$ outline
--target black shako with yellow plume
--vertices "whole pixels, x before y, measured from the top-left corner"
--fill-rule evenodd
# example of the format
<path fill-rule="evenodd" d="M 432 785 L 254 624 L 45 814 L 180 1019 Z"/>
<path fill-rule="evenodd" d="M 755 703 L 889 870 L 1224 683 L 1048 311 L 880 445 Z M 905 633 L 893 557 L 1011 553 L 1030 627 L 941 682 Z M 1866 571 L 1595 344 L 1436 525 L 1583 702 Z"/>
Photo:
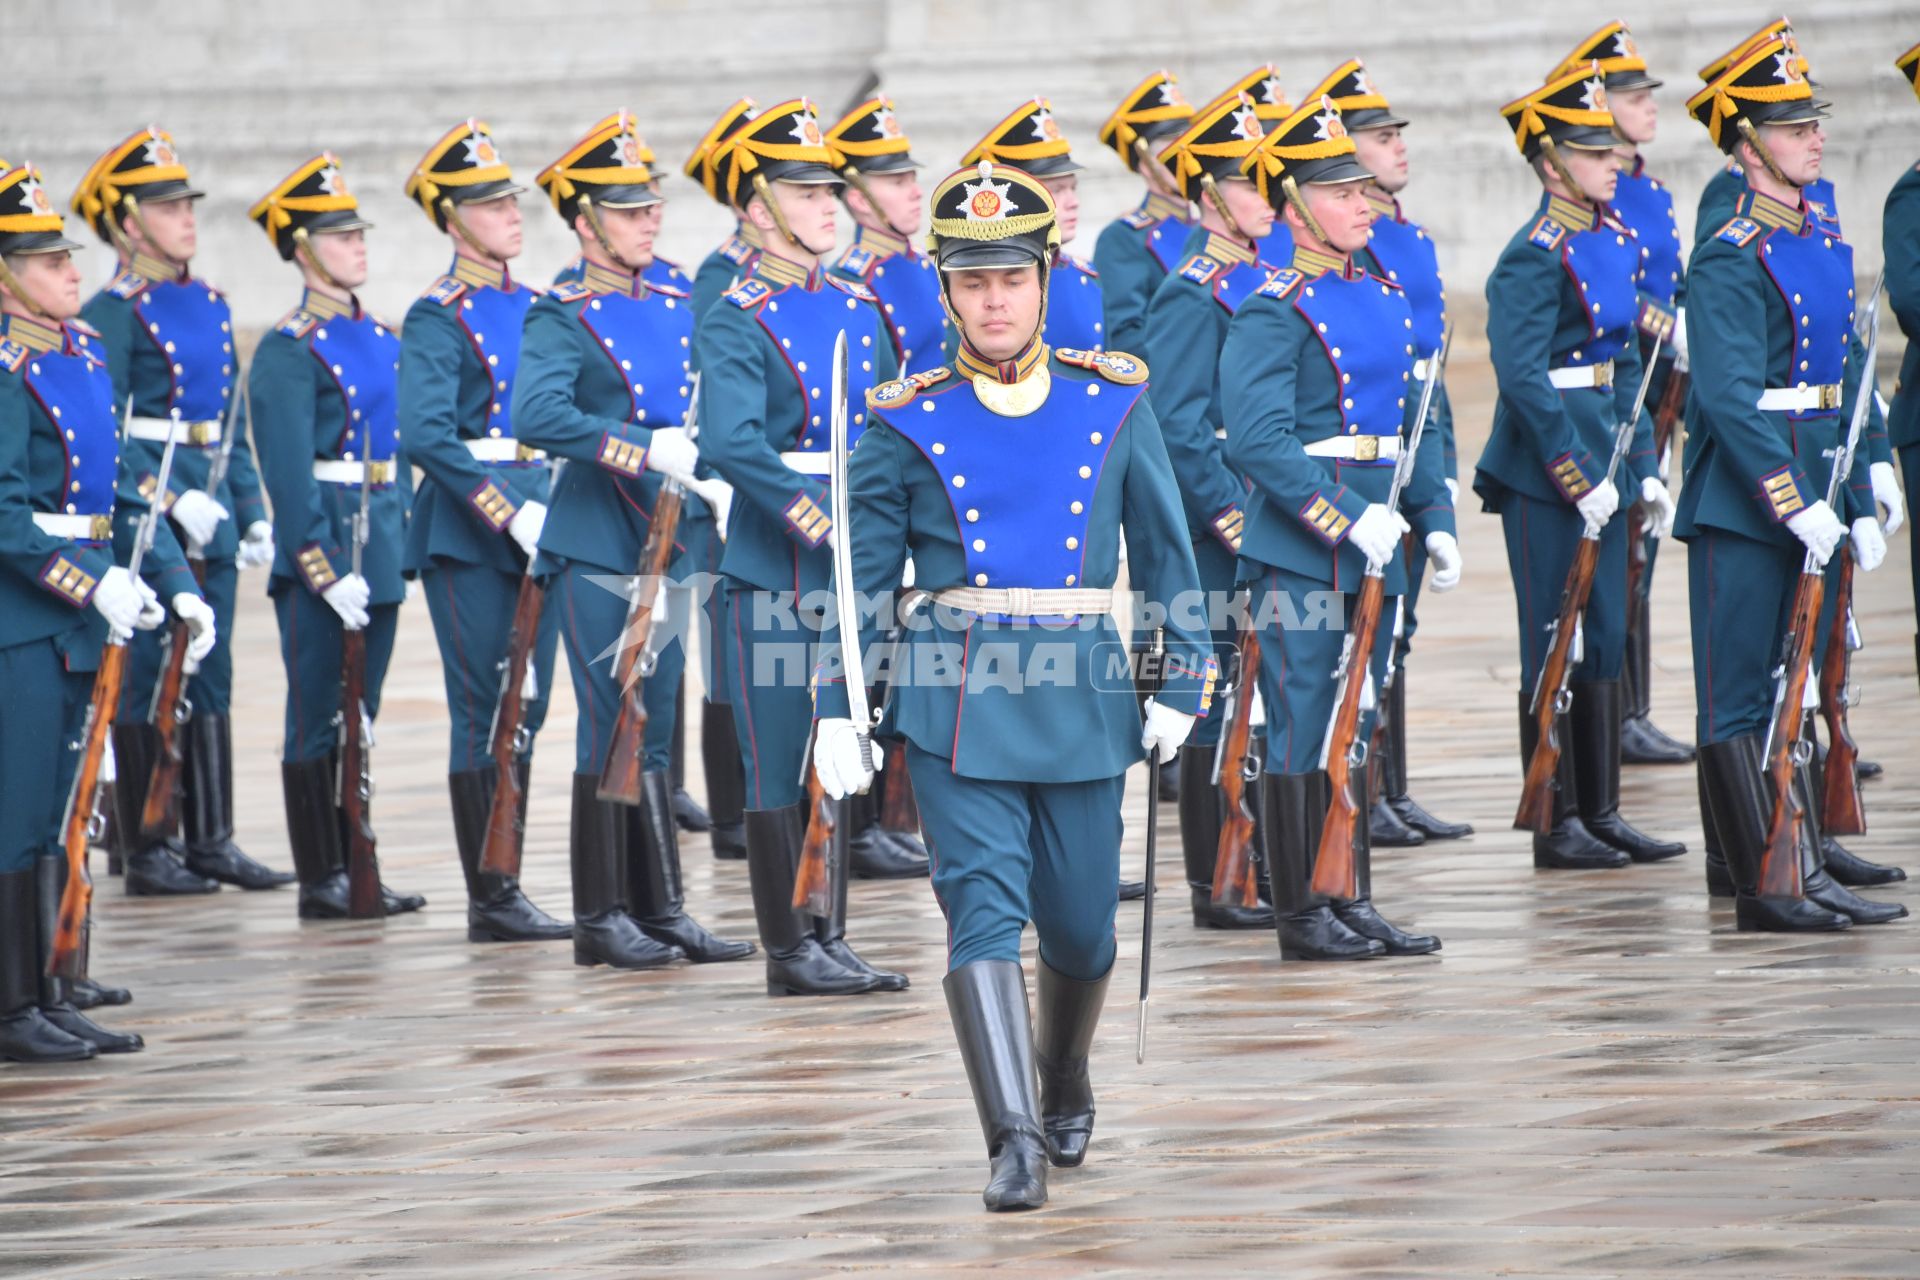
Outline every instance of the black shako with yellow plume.
<path fill-rule="evenodd" d="M 331 152 L 322 152 L 293 170 L 250 208 L 248 217 L 263 228 L 283 260 L 291 261 L 302 243 L 311 235 L 369 229 L 373 225 L 360 214 L 357 198 L 350 189 L 338 158 Z"/>
<path fill-rule="evenodd" d="M 404 185 L 404 193 L 418 204 L 439 229 L 447 230 L 449 217 L 459 206 L 483 203 L 523 193 L 527 189 L 513 180 L 512 173 L 499 151 L 488 124 L 471 117 L 444 134 L 421 159 Z"/>

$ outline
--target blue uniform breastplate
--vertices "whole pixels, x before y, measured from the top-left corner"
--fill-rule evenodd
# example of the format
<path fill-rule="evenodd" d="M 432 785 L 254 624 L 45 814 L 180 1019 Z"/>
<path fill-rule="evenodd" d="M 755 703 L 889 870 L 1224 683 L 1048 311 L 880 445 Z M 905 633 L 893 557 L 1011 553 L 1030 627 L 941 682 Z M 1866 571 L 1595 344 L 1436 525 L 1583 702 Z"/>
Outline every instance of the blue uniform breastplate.
<path fill-rule="evenodd" d="M 113 512 L 118 458 L 118 422 L 111 379 L 105 363 L 83 352 L 70 354 L 48 351 L 31 355 L 24 370 L 26 386 L 60 437 L 64 469 L 58 493 L 36 496 L 35 509 L 58 513 L 93 515 Z"/>
<path fill-rule="evenodd" d="M 903 375 L 943 364 L 943 345 L 946 323 L 937 268 L 925 256 L 901 254 L 890 257 L 875 267 L 866 282 L 880 300 L 884 316 L 901 352 L 900 371 Z"/>
<path fill-rule="evenodd" d="M 340 314 L 321 322 L 312 335 L 310 348 L 332 376 L 349 411 L 349 420 L 341 424 L 334 451 L 345 460 L 382 461 L 395 457 L 398 441 L 397 409 L 399 338 L 364 312 L 356 318 Z"/>
<path fill-rule="evenodd" d="M 1050 346 L 1091 350 L 1104 350 L 1103 311 L 1103 295 L 1097 278 L 1072 259 L 1063 256 L 1051 269 L 1044 336 Z"/>
<path fill-rule="evenodd" d="M 627 389 L 632 407 L 629 421 L 650 426 L 673 426 L 683 421 L 689 401 L 688 349 L 693 326 L 692 308 L 684 300 L 653 291 L 640 298 L 615 294 L 598 295 L 583 305 L 578 313 L 582 324 L 593 335 L 603 354 L 615 365 Z"/>
<path fill-rule="evenodd" d="M 1276 217 L 1267 235 L 1258 242 L 1257 249 L 1258 258 L 1263 262 L 1282 265 L 1291 263 L 1294 257 L 1295 245 L 1291 232 L 1283 218 Z"/>
<path fill-rule="evenodd" d="M 477 357 L 487 369 L 492 395 L 484 431 L 485 436 L 511 438 L 514 434 L 510 418 L 513 381 L 517 368 L 524 317 L 534 297 L 533 291 L 522 287 L 509 292 L 489 287 L 471 288 L 460 301 L 458 319 Z"/>
<path fill-rule="evenodd" d="M 1148 251 L 1166 273 L 1177 269 L 1187 228 L 1175 218 L 1166 218 L 1155 224 L 1148 231 L 1145 238 Z"/>
<path fill-rule="evenodd" d="M 798 386 L 806 417 L 801 422 L 768 423 L 774 445 L 782 451 L 828 453 L 835 339 L 842 329 L 848 330 L 849 360 L 847 391 L 849 410 L 848 446 L 851 450 L 864 426 L 866 393 L 876 385 L 871 327 L 857 314 L 868 303 L 844 290 L 838 281 L 829 279 L 815 292 L 793 286 L 782 290 L 758 309 L 756 318 L 773 339 Z"/>
<path fill-rule="evenodd" d="M 1835 190 L 1831 181 L 1823 177 L 1816 180 L 1802 190 L 1810 218 L 1819 229 L 1835 236 L 1842 234 Z"/>
<path fill-rule="evenodd" d="M 1638 312 L 1639 251 L 1636 242 L 1625 230 L 1603 225 L 1567 236 L 1560 250 L 1563 263 L 1576 287 L 1589 328 L 1589 338 L 1572 352 L 1554 352 L 1554 363 L 1578 366 L 1601 364 L 1614 358 L 1634 336 Z"/>
<path fill-rule="evenodd" d="M 1415 358 L 1411 338 L 1412 315 L 1403 289 L 1365 273 L 1349 280 L 1330 272 L 1305 282 L 1294 294 L 1294 306 L 1308 319 L 1341 385 L 1342 432 L 1349 435 L 1398 436 L 1405 416 L 1404 401 Z"/>
<path fill-rule="evenodd" d="M 999 416 L 983 406 L 967 383 L 941 394 L 924 395 L 886 417 L 887 423 L 917 447 L 940 476 L 962 540 L 968 585 L 1001 588 L 1060 588 L 1084 582 L 1088 523 L 1101 473 L 1119 429 L 1143 389 L 1072 379 L 1055 374 L 1047 401 L 1034 412 L 1020 418 Z"/>
<path fill-rule="evenodd" d="M 1374 222 L 1369 246 L 1390 280 L 1403 289 L 1412 314 L 1414 340 L 1417 356 L 1424 358 L 1437 354 L 1443 339 L 1445 323 L 1445 296 L 1434 243 L 1421 227 L 1383 216 Z"/>
<path fill-rule="evenodd" d="M 1841 384 L 1851 342 L 1854 313 L 1853 282 L 1853 255 L 1851 246 L 1815 225 L 1803 236 L 1776 229 L 1762 243 L 1759 258 L 1795 322 L 1795 339 L 1786 387 Z M 1836 407 L 1792 413 L 1794 419 L 1838 415 Z"/>
<path fill-rule="evenodd" d="M 1640 253 L 1639 270 L 1639 287 L 1664 305 L 1671 307 L 1678 289 L 1682 264 L 1682 250 L 1671 193 L 1649 176 L 1621 173 L 1610 209 L 1635 233 Z"/>
<path fill-rule="evenodd" d="M 170 373 L 169 402 L 164 406 L 137 406 L 138 411 L 161 418 L 176 410 L 185 421 L 207 421 L 220 419 L 233 392 L 233 358 L 230 306 L 218 292 L 198 280 L 156 281 L 146 286 L 135 306 L 138 321 Z"/>
<path fill-rule="evenodd" d="M 1229 264 L 1213 282 L 1212 290 L 1214 298 L 1231 315 L 1236 313 L 1242 303 L 1263 285 L 1269 273 L 1265 265 L 1257 261 L 1251 263 Z"/>

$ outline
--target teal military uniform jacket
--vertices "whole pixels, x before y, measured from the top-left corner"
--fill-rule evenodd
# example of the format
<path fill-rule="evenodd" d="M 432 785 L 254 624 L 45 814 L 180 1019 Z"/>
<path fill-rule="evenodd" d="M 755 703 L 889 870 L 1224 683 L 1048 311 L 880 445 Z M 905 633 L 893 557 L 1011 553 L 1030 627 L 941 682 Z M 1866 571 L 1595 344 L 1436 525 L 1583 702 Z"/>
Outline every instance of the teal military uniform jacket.
<path fill-rule="evenodd" d="M 244 403 L 229 412 L 232 397 L 240 395 L 230 308 L 223 295 L 204 282 L 190 277 L 158 278 L 158 268 L 124 270 L 84 305 L 81 315 L 99 332 L 119 409 L 141 418 L 166 419 L 177 409 L 184 423 L 217 422 L 237 432 L 223 487 L 210 496 L 227 508 L 232 518 L 221 522 L 206 552 L 211 561 L 233 560 L 240 537 L 252 523 L 269 519 L 250 443 Z M 220 444 L 188 437 L 179 442 L 169 482 L 170 495 L 206 487 Z M 157 473 L 164 442 L 123 437 L 123 463 L 139 483 L 150 484 Z"/>
<path fill-rule="evenodd" d="M 1137 209 L 1109 223 L 1097 236 L 1093 258 L 1103 294 L 1104 332 L 1108 344 L 1118 351 L 1146 351 L 1147 312 L 1161 283 L 1180 262 L 1190 234 L 1187 204 L 1159 194 L 1149 194 Z M 1149 357 L 1151 366 L 1164 372 L 1164 366 Z"/>
<path fill-rule="evenodd" d="M 1920 444 L 1920 164 L 1905 171 L 1890 192 L 1884 208 L 1882 244 L 1886 271 L 1885 290 L 1907 343 L 1888 421 L 1889 438 L 1895 448 Z"/>
<path fill-rule="evenodd" d="M 830 505 L 825 474 L 835 334 L 846 331 L 849 350 L 849 426 L 855 437 L 866 421 L 865 390 L 897 375 L 896 354 L 874 296 L 861 284 L 832 277 L 817 267 L 810 274 L 781 258 L 765 254 L 748 277 L 697 318 L 702 365 L 699 449 L 703 459 L 735 490 L 722 571 L 737 584 L 769 591 L 807 592 L 826 586 L 830 566 L 825 546 Z M 813 471 L 797 470 L 795 463 L 812 464 Z"/>
<path fill-rule="evenodd" d="M 0 317 L 0 566 L 0 648 L 52 639 L 68 671 L 94 671 L 107 633 L 104 621 L 90 605 L 101 577 L 116 564 L 127 564 L 147 506 L 117 450 L 118 419 L 109 374 L 98 353 L 99 337 L 81 322 L 58 327 L 13 316 Z M 157 521 L 154 546 L 142 563 L 142 576 L 165 602 L 177 593 L 199 594 L 180 548 L 165 521 Z M 33 519 L 35 513 L 103 517 L 81 537 L 43 530 Z M 42 726 L 49 735 L 60 732 L 58 724 Z"/>
<path fill-rule="evenodd" d="M 1634 407 L 1642 369 L 1635 327 L 1638 314 L 1638 248 L 1627 229 L 1595 217 L 1593 212 L 1544 193 L 1537 213 L 1506 245 L 1487 284 L 1489 347 L 1499 389 L 1492 431 L 1478 464 L 1474 488 L 1495 512 L 1509 491 L 1540 500 L 1574 502 L 1606 478 L 1617 426 Z M 1655 475 L 1650 410 L 1644 407 L 1634 426 L 1623 466 L 1614 479 L 1625 503 L 1637 500 L 1642 479 Z M 1611 387 L 1555 387 L 1549 370 L 1598 366 L 1609 359 L 1614 364 Z"/>
<path fill-rule="evenodd" d="M 868 400 L 874 411 L 850 461 L 849 494 L 854 582 L 862 594 L 892 592 L 911 553 L 918 591 L 955 587 L 1110 588 L 1118 578 L 1120 535 L 1125 532 L 1132 589 L 1161 606 L 1198 598 L 1199 584 L 1175 482 L 1144 387 L 1141 362 L 1123 354 L 1040 350 L 1052 382 L 1046 402 L 1025 417 L 1000 417 L 982 405 L 968 376 L 943 368 L 882 386 Z M 1125 659 L 1127 644 L 1110 616 L 1030 625 L 998 624 L 935 604 L 921 626 L 909 625 L 891 682 L 890 728 L 966 777 L 1032 783 L 1078 782 L 1115 777 L 1141 758 L 1140 715 Z M 1169 674 L 1157 696 L 1172 708 L 1202 716 L 1209 709 L 1216 674 L 1204 625 L 1175 608 L 1165 631 Z M 817 688 L 817 715 L 846 717 L 845 687 L 831 668 Z M 872 654 L 882 633 L 872 617 L 862 619 L 861 651 Z M 830 624 L 822 645 L 835 652 L 838 631 Z"/>
<path fill-rule="evenodd" d="M 1273 268 L 1254 260 L 1251 250 L 1200 226 L 1189 231 L 1175 269 L 1163 277 L 1149 304 L 1143 328 L 1146 360 L 1154 373 L 1152 395 L 1154 409 L 1179 486 L 1191 537 L 1217 539 L 1230 553 L 1239 551 L 1248 486 L 1227 461 L 1222 397 L 1221 354 L 1234 313 L 1267 279 Z"/>
<path fill-rule="evenodd" d="M 1308 446 L 1339 437 L 1398 439 L 1412 391 L 1413 346 L 1410 309 L 1400 288 L 1353 266 L 1347 269 L 1297 250 L 1293 266 L 1278 270 L 1241 306 L 1231 323 L 1220 360 L 1228 458 L 1254 486 L 1246 513 L 1241 551 L 1243 562 L 1282 568 L 1345 591 L 1358 591 L 1366 559 L 1347 539 L 1352 523 L 1371 504 L 1387 499 L 1395 465 L 1387 460 L 1346 460 L 1308 455 Z M 1418 536 L 1456 530 L 1444 483 L 1436 439 L 1426 438 L 1399 506 Z M 1386 570 L 1386 591 L 1394 596 L 1406 592 L 1405 554 L 1397 551 Z M 1243 563 L 1242 578 L 1251 581 L 1260 571 Z"/>
<path fill-rule="evenodd" d="M 761 249 L 748 238 L 743 229 L 737 229 L 735 233 L 706 256 L 695 271 L 691 292 L 691 303 L 697 316 L 707 314 L 722 297 L 752 271 L 760 256 Z M 701 367 L 697 345 L 692 366 L 696 371 Z"/>
<path fill-rule="evenodd" d="M 354 303 L 351 309 L 311 291 L 299 306 L 262 337 L 248 374 L 256 448 L 273 509 L 276 550 L 270 590 L 277 593 L 299 587 L 318 594 L 352 570 L 353 523 L 360 505 L 360 484 L 319 479 L 314 473 L 315 463 L 372 461 L 393 468 L 393 479 L 373 484 L 369 500 L 370 527 L 361 567 L 375 605 L 399 604 L 405 595 L 402 561 L 413 480 L 400 443 L 397 397 L 400 342 L 397 335 Z"/>
<path fill-rule="evenodd" d="M 1693 376 L 1690 416 L 1693 438 L 1674 531 L 1687 539 L 1710 527 L 1785 546 L 1797 543 L 1784 521 L 1825 497 L 1833 450 L 1846 429 L 1859 381 L 1860 365 L 1851 338 L 1854 307 L 1853 255 L 1846 243 L 1797 211 L 1749 191 L 1735 216 L 1696 248 L 1690 267 L 1688 318 Z M 1788 412 L 1757 407 L 1767 388 L 1792 388 L 1802 384 L 1843 386 L 1840 402 Z M 1863 450 L 1834 510 L 1845 521 L 1873 511 Z"/>
<path fill-rule="evenodd" d="M 905 239 L 857 226 L 854 240 L 829 269 L 837 276 L 863 284 L 880 300 L 903 373 L 941 365 L 949 323 L 944 307 L 938 270 L 929 256 L 914 251 Z"/>

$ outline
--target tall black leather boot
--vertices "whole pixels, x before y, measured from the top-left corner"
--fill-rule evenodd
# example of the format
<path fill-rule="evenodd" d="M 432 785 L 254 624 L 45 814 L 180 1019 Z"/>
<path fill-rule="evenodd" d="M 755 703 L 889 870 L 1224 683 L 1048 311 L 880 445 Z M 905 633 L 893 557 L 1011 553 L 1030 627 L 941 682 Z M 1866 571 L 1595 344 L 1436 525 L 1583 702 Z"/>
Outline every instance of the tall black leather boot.
<path fill-rule="evenodd" d="M 1823 831 L 1821 836 L 1823 861 L 1826 870 L 1834 880 L 1845 886 L 1867 887 L 1898 882 L 1906 879 L 1906 872 L 1900 867 L 1875 863 L 1855 855 L 1831 835 Z M 1826 765 L 1825 748 L 1819 747 L 1809 765 L 1812 795 L 1824 802 Z M 1810 710 L 1806 715 L 1802 736 L 1809 742 L 1817 742 L 1813 722 L 1816 716 Z"/>
<path fill-rule="evenodd" d="M 979 961 L 950 971 L 942 984 L 988 1152 L 991 1173 L 982 1197 L 987 1208 L 995 1212 L 1035 1209 L 1047 1202 L 1047 1160 L 1041 1126 L 1029 1009 L 1021 966 L 1015 961 Z"/>
<path fill-rule="evenodd" d="M 848 867 L 853 877 L 863 879 L 901 879 L 927 877 L 930 873 L 930 863 L 923 845 L 910 833 L 887 831 L 878 820 L 878 807 L 875 796 L 871 791 L 848 796 L 842 809 L 844 828 L 848 834 Z"/>
<path fill-rule="evenodd" d="M 703 835 L 711 830 L 713 821 L 708 811 L 697 802 L 686 789 L 686 747 L 685 684 L 683 680 L 676 692 L 674 730 L 670 744 L 670 763 L 672 818 L 680 830 Z"/>
<path fill-rule="evenodd" d="M 1707 790 L 1705 767 L 1697 755 L 1695 760 L 1698 801 L 1703 830 L 1703 847 L 1706 887 L 1711 898 L 1732 899 L 1735 895 L 1733 879 L 1712 813 Z"/>
<path fill-rule="evenodd" d="M 30 1063 L 70 1062 L 91 1059 L 98 1051 L 95 1045 L 49 1022 L 40 1006 L 43 959 L 39 942 L 37 869 L 30 867 L 17 871 L 0 873 L 0 1059 Z"/>
<path fill-rule="evenodd" d="M 250 857 L 234 843 L 231 729 L 229 718 L 196 709 L 185 726 L 182 813 L 186 868 L 198 875 L 247 890 L 268 890 L 295 883 L 295 875 L 269 868 Z"/>
<path fill-rule="evenodd" d="M 678 846 L 672 780 L 667 772 L 654 771 L 641 774 L 642 802 L 639 806 L 623 806 L 627 823 L 626 856 L 627 899 L 631 913 L 649 938 L 680 948 L 694 964 L 742 960 L 755 952 L 753 943 L 729 941 L 717 937 L 685 912 L 685 897 Z"/>
<path fill-rule="evenodd" d="M 1558 719 L 1557 733 L 1562 746 L 1552 799 L 1552 828 L 1547 835 L 1534 834 L 1531 843 L 1535 868 L 1581 870 L 1614 868 L 1629 865 L 1630 855 L 1590 833 L 1581 820 L 1577 809 L 1574 762 L 1575 746 L 1567 715 Z M 1519 712 L 1522 773 L 1528 768 L 1538 737 L 1537 721 L 1529 708 L 1529 694 L 1523 691 L 1519 696 Z"/>
<path fill-rule="evenodd" d="M 345 867 L 345 854 L 335 802 L 333 764 L 328 756 L 314 759 L 282 763 L 281 769 L 291 852 L 298 883 L 298 916 L 303 919 L 344 919 L 348 917 L 348 882 Z"/>
<path fill-rule="evenodd" d="M 1713 822 L 1735 885 L 1736 926 L 1741 931 L 1804 932 L 1843 930 L 1852 926 L 1851 918 L 1822 906 L 1803 896 L 1760 895 L 1758 889 L 1771 803 L 1769 782 L 1762 770 L 1763 746 L 1760 735 L 1749 734 L 1719 742 L 1702 744 L 1699 750 Z"/>
<path fill-rule="evenodd" d="M 810 917 L 792 906 L 797 861 L 805 836 L 807 816 L 805 802 L 777 809 L 744 811 L 749 879 L 761 944 L 765 952 L 768 995 L 843 995 L 863 993 L 878 989 L 872 977 L 847 967 L 822 949 Z"/>
<path fill-rule="evenodd" d="M 455 837 L 468 893 L 468 940 L 475 943 L 560 940 L 572 937 L 572 924 L 554 919 L 526 897 L 515 875 L 484 871 L 481 866 L 496 779 L 492 769 L 453 772 L 448 775 Z M 522 826 L 524 832 L 525 774 L 521 777 Z"/>
<path fill-rule="evenodd" d="M 1813 763 L 1809 761 L 1795 769 L 1795 785 L 1799 792 L 1801 810 L 1800 831 L 1801 868 L 1804 894 L 1809 900 L 1852 919 L 1855 924 L 1870 925 L 1887 923 L 1908 916 L 1905 905 L 1873 901 L 1861 898 L 1829 874 L 1821 823 L 1819 792 L 1813 782 L 1815 775 Z"/>
<path fill-rule="evenodd" d="M 1334 915 L 1356 934 L 1381 942 L 1388 956 L 1403 956 L 1427 954 L 1439 951 L 1442 945 L 1438 936 L 1409 934 L 1381 916 L 1373 904 L 1371 892 L 1371 840 L 1365 828 L 1356 823 L 1359 844 L 1355 858 L 1358 895 L 1355 899 L 1333 902 Z"/>
<path fill-rule="evenodd" d="M 575 964 L 586 967 L 604 964 L 615 968 L 638 970 L 658 968 L 685 959 L 684 951 L 648 936 L 628 911 L 625 887 L 626 806 L 597 799 L 598 773 L 573 774 L 570 849 L 574 919 L 572 930 Z"/>
<path fill-rule="evenodd" d="M 113 821 L 121 849 L 125 891 L 131 896 L 187 896 L 217 892 L 219 883 L 189 869 L 181 859 L 182 849 L 176 840 L 149 841 L 141 836 L 141 816 L 146 796 L 147 784 L 157 751 L 157 743 L 151 727 L 143 721 L 115 722 L 111 729 L 116 775 L 113 795 L 115 810 Z"/>
<path fill-rule="evenodd" d="M 92 1045 L 99 1054 L 136 1053 L 145 1047 L 140 1035 L 109 1030 L 86 1017 L 72 1002 L 72 984 L 67 978 L 48 976 L 46 970 L 53 953 L 60 906 L 68 871 L 65 855 L 42 855 L 36 863 L 38 912 L 39 1006 L 44 1019 L 60 1030 Z M 90 945 L 90 921 L 83 925 L 81 944 L 82 972 Z"/>
<path fill-rule="evenodd" d="M 1588 831 L 1602 841 L 1626 852 L 1634 862 L 1657 862 L 1685 853 L 1684 843 L 1664 841 L 1637 830 L 1619 814 L 1621 760 L 1620 756 L 1621 684 L 1616 680 L 1573 683 L 1573 705 L 1569 716 L 1574 742 L 1574 769 L 1580 816 Z"/>
<path fill-rule="evenodd" d="M 1385 955 L 1384 943 L 1359 935 L 1337 917 L 1327 899 L 1311 892 L 1310 882 L 1329 795 L 1325 772 L 1300 774 L 1261 774 L 1261 847 L 1269 871 L 1280 951 L 1285 960 L 1359 960 Z"/>
<path fill-rule="evenodd" d="M 1472 824 L 1451 822 L 1435 817 L 1409 795 L 1406 700 L 1407 668 L 1403 663 L 1396 671 L 1387 691 L 1386 730 L 1388 749 L 1381 765 L 1382 799 L 1405 826 L 1420 833 L 1428 840 L 1446 840 L 1463 838 L 1473 833 Z M 1377 801 L 1374 810 L 1377 814 L 1380 805 Z"/>
<path fill-rule="evenodd" d="M 1039 959 L 1037 974 L 1038 997 L 1034 1039 L 1039 1085 L 1040 1111 L 1048 1160 L 1058 1167 L 1074 1167 L 1083 1163 L 1094 1122 L 1095 1108 L 1089 1069 L 1090 1048 L 1113 970 L 1089 981 L 1070 978 Z M 1192 774 L 1182 777 L 1182 796 Z"/>
<path fill-rule="evenodd" d="M 745 859 L 746 853 L 743 815 L 745 796 L 743 764 L 730 705 L 703 700 L 701 744 L 707 805 L 713 826 L 708 833 L 715 857 L 730 860 Z"/>
<path fill-rule="evenodd" d="M 1650 599 L 1643 596 L 1636 602 L 1630 602 L 1629 607 L 1635 610 L 1634 626 L 1629 629 L 1622 678 L 1621 758 L 1625 763 L 1657 765 L 1689 763 L 1695 758 L 1695 749 L 1663 732 L 1650 720 Z M 1651 558 L 1645 572 L 1651 572 Z"/>
<path fill-rule="evenodd" d="M 1253 907 L 1213 904 L 1213 882 L 1223 821 L 1223 795 L 1212 779 L 1219 747 L 1189 744 L 1180 748 L 1178 758 L 1181 771 L 1178 808 L 1181 841 L 1194 921 L 1196 927 L 1223 929 L 1254 929 L 1274 927 L 1272 907 L 1257 902 Z M 1259 861 L 1258 820 L 1249 857 Z M 1250 803 L 1257 785 L 1251 781 L 1246 784 Z"/>
<path fill-rule="evenodd" d="M 866 976 L 872 982 L 874 991 L 894 992 L 908 989 L 909 979 L 905 974 L 876 968 L 860 956 L 845 940 L 850 877 L 844 874 L 847 857 L 846 801 L 841 801 L 841 820 L 836 829 L 828 852 L 839 871 L 833 876 L 834 890 L 831 914 L 826 918 L 813 917 L 814 936 L 824 952 L 844 968 Z"/>
<path fill-rule="evenodd" d="M 1426 836 L 1405 821 L 1401 813 L 1386 803 L 1385 792 L 1391 788 L 1385 784 L 1366 811 L 1370 839 L 1383 847 L 1411 847 L 1425 844 Z M 1394 743 L 1392 736 L 1393 707 L 1390 700 L 1377 711 L 1380 729 L 1370 741 L 1369 773 L 1378 770 L 1384 776 L 1394 765 Z M 1399 687 L 1397 675 L 1391 687 Z"/>

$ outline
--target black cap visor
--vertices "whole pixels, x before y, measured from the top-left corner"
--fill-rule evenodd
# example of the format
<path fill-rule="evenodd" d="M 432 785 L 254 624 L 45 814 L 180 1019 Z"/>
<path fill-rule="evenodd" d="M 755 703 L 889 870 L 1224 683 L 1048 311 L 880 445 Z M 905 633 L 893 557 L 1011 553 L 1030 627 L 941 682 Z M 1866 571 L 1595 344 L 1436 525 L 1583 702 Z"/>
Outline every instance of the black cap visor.
<path fill-rule="evenodd" d="M 302 225 L 309 235 L 336 233 L 370 229 L 375 225 L 365 219 L 358 210 L 332 210 L 315 214 Z"/>
<path fill-rule="evenodd" d="M 1370 107 L 1342 113 L 1342 122 L 1349 133 L 1392 127 L 1405 127 L 1410 123 L 1387 109 Z"/>
<path fill-rule="evenodd" d="M 866 157 L 849 157 L 849 165 L 861 174 L 886 174 L 903 172 L 920 169 L 923 165 L 906 152 L 897 152 L 888 154 Z"/>
<path fill-rule="evenodd" d="M 1043 266 L 1045 262 L 1044 252 L 1031 244 L 1015 240 L 984 241 L 946 240 L 939 245 L 937 260 L 939 269 L 946 273 L 975 270 L 1001 270 Z"/>
<path fill-rule="evenodd" d="M 1372 180 L 1375 176 L 1357 161 L 1351 153 L 1337 156 L 1291 163 L 1287 169 L 1297 183 L 1311 185 L 1335 185 Z"/>
<path fill-rule="evenodd" d="M 1059 177 L 1078 172 L 1083 168 L 1067 154 L 1022 161 L 1014 165 L 1035 178 Z"/>
<path fill-rule="evenodd" d="M 770 182 L 785 182 L 800 185 L 827 185 L 844 186 L 845 178 L 826 165 L 810 161 L 787 161 L 773 160 L 765 163 L 759 171 Z"/>
<path fill-rule="evenodd" d="M 162 203 L 184 199 L 202 199 L 206 193 L 193 187 L 185 180 L 169 179 L 132 187 L 127 192 L 140 204 Z"/>
<path fill-rule="evenodd" d="M 527 188 L 509 179 L 500 179 L 463 187 L 442 187 L 442 194 L 456 205 L 478 204 L 525 193 Z"/>
<path fill-rule="evenodd" d="M 580 194 L 590 198 L 595 207 L 618 209 L 638 208 L 662 203 L 664 198 L 653 184 L 623 184 L 594 187 L 581 184 Z"/>
<path fill-rule="evenodd" d="M 67 238 L 62 232 L 52 231 L 0 234 L 0 255 L 13 256 L 38 255 L 80 250 L 86 246 Z"/>
<path fill-rule="evenodd" d="M 1657 89 L 1665 83 L 1644 70 L 1629 71 L 1610 73 L 1605 76 L 1604 83 L 1608 94 L 1644 89 Z"/>

